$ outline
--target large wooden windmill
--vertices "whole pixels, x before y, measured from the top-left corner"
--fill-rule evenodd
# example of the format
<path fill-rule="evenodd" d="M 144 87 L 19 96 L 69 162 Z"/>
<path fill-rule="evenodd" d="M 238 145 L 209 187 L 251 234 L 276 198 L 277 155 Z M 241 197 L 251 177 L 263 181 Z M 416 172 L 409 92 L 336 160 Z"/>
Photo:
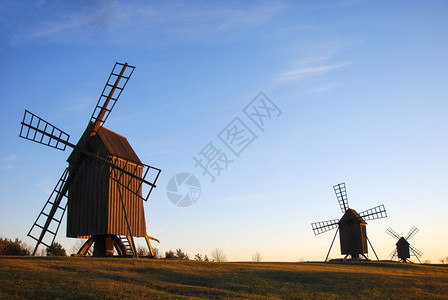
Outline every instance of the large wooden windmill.
<path fill-rule="evenodd" d="M 161 170 L 142 163 L 125 137 L 103 127 L 106 120 L 136 67 L 116 62 L 84 132 L 76 145 L 69 142 L 69 135 L 31 112 L 25 110 L 20 133 L 20 137 L 64 151 L 67 146 L 73 149 L 67 160 L 69 164 L 27 235 L 37 241 L 33 254 L 35 255 L 40 243 L 48 247 L 53 243 L 66 210 L 67 210 L 67 237 L 88 239 L 77 254 L 86 255 L 93 244 L 93 256 L 112 256 L 115 249 L 120 256 L 138 256 L 133 237 L 144 237 L 152 257 L 154 253 L 149 239 L 158 240 L 147 235 L 143 204 L 143 200 L 147 200 L 157 180 Z"/>
<path fill-rule="evenodd" d="M 421 264 L 420 258 L 423 253 L 419 250 L 412 246 L 408 241 L 411 238 L 420 230 L 414 226 L 413 226 L 405 237 L 398 235 L 393 229 L 389 227 L 386 231 L 386 233 L 393 237 L 397 239 L 396 248 L 390 255 L 392 260 L 397 257 L 399 261 L 406 262 L 413 254 Z"/>
<path fill-rule="evenodd" d="M 343 215 L 339 220 L 336 219 L 332 220 L 317 222 L 311 224 L 315 235 L 337 228 L 325 261 L 327 260 L 337 234 L 339 231 L 340 240 L 341 254 L 345 255 L 344 259 L 350 258 L 355 259 L 361 259 L 359 258 L 369 259 L 366 255 L 368 251 L 367 243 L 369 243 L 377 258 L 376 254 L 366 234 L 366 221 L 376 219 L 387 217 L 384 205 L 380 205 L 362 212 L 358 214 L 354 209 L 349 208 L 345 183 L 340 183 L 333 187 Z"/>

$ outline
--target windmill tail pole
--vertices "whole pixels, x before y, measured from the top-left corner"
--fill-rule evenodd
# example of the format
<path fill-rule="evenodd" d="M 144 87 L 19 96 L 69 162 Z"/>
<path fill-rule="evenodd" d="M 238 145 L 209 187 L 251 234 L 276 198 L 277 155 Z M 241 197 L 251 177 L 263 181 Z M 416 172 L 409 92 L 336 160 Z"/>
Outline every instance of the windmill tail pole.
<path fill-rule="evenodd" d="M 336 237 L 339 230 L 339 227 L 338 227 L 335 234 L 331 244 L 329 250 L 325 259 L 325 263 L 326 262 L 328 258 L 334 242 Z"/>
<path fill-rule="evenodd" d="M 370 241 L 366 235 L 366 238 L 375 255 L 378 261 L 379 261 L 379 259 Z"/>

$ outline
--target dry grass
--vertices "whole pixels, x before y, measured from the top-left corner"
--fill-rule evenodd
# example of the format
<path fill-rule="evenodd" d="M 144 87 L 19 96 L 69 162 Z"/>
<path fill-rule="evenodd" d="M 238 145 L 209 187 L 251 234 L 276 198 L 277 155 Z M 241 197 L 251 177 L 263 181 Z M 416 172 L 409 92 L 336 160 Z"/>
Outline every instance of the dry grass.
<path fill-rule="evenodd" d="M 0 257 L 0 299 L 56 298 L 75 299 L 83 299 L 164 298 L 307 298 L 343 299 L 358 298 L 378 299 L 391 298 L 432 298 L 448 298 L 448 267 L 441 265 L 420 265 L 385 262 L 329 263 L 219 263 L 169 260 L 80 258 L 18 257 Z"/>

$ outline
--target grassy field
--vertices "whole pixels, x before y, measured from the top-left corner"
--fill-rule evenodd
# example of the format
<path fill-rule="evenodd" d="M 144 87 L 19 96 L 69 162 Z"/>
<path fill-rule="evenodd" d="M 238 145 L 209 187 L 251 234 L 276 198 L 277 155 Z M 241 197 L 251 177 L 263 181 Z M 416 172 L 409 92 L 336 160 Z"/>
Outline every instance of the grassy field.
<path fill-rule="evenodd" d="M 255 263 L 247 262 L 221 263 L 167 260 L 65 257 L 61 258 L 39 257 L 0 257 L 0 299 L 27 299 L 50 298 L 79 299 L 170 298 L 294 298 L 348 299 L 352 298 L 365 299 L 403 298 L 430 299 L 443 298 L 448 299 L 448 268 L 443 265 L 423 265 L 386 262 L 318 263 Z"/>

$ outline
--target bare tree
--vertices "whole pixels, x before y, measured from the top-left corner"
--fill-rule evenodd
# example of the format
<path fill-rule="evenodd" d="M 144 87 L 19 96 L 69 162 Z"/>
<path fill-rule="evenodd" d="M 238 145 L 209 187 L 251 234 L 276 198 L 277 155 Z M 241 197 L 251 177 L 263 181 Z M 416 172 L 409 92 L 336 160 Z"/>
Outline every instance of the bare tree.
<path fill-rule="evenodd" d="M 198 253 L 196 255 L 195 253 L 194 260 L 197 261 L 203 261 L 202 255 Z"/>
<path fill-rule="evenodd" d="M 145 247 L 139 246 L 137 248 L 137 252 L 138 256 L 145 257 L 143 256 L 148 256 L 149 254 L 149 249 L 148 251 Z"/>
<path fill-rule="evenodd" d="M 263 257 L 262 256 L 259 252 L 257 252 L 253 254 L 252 257 L 252 261 L 257 262 L 261 262 Z"/>
<path fill-rule="evenodd" d="M 445 263 L 445 259 L 444 258 L 440 258 L 439 261 L 440 262 L 443 264 Z"/>
<path fill-rule="evenodd" d="M 217 248 L 215 248 L 211 253 L 212 260 L 218 262 L 226 262 L 227 260 L 226 256 L 222 251 L 221 249 Z"/>
<path fill-rule="evenodd" d="M 422 263 L 427 264 L 431 264 L 432 263 L 431 260 L 424 260 L 424 262 Z"/>
<path fill-rule="evenodd" d="M 154 258 L 159 259 L 160 257 L 158 248 L 153 247 Z"/>

